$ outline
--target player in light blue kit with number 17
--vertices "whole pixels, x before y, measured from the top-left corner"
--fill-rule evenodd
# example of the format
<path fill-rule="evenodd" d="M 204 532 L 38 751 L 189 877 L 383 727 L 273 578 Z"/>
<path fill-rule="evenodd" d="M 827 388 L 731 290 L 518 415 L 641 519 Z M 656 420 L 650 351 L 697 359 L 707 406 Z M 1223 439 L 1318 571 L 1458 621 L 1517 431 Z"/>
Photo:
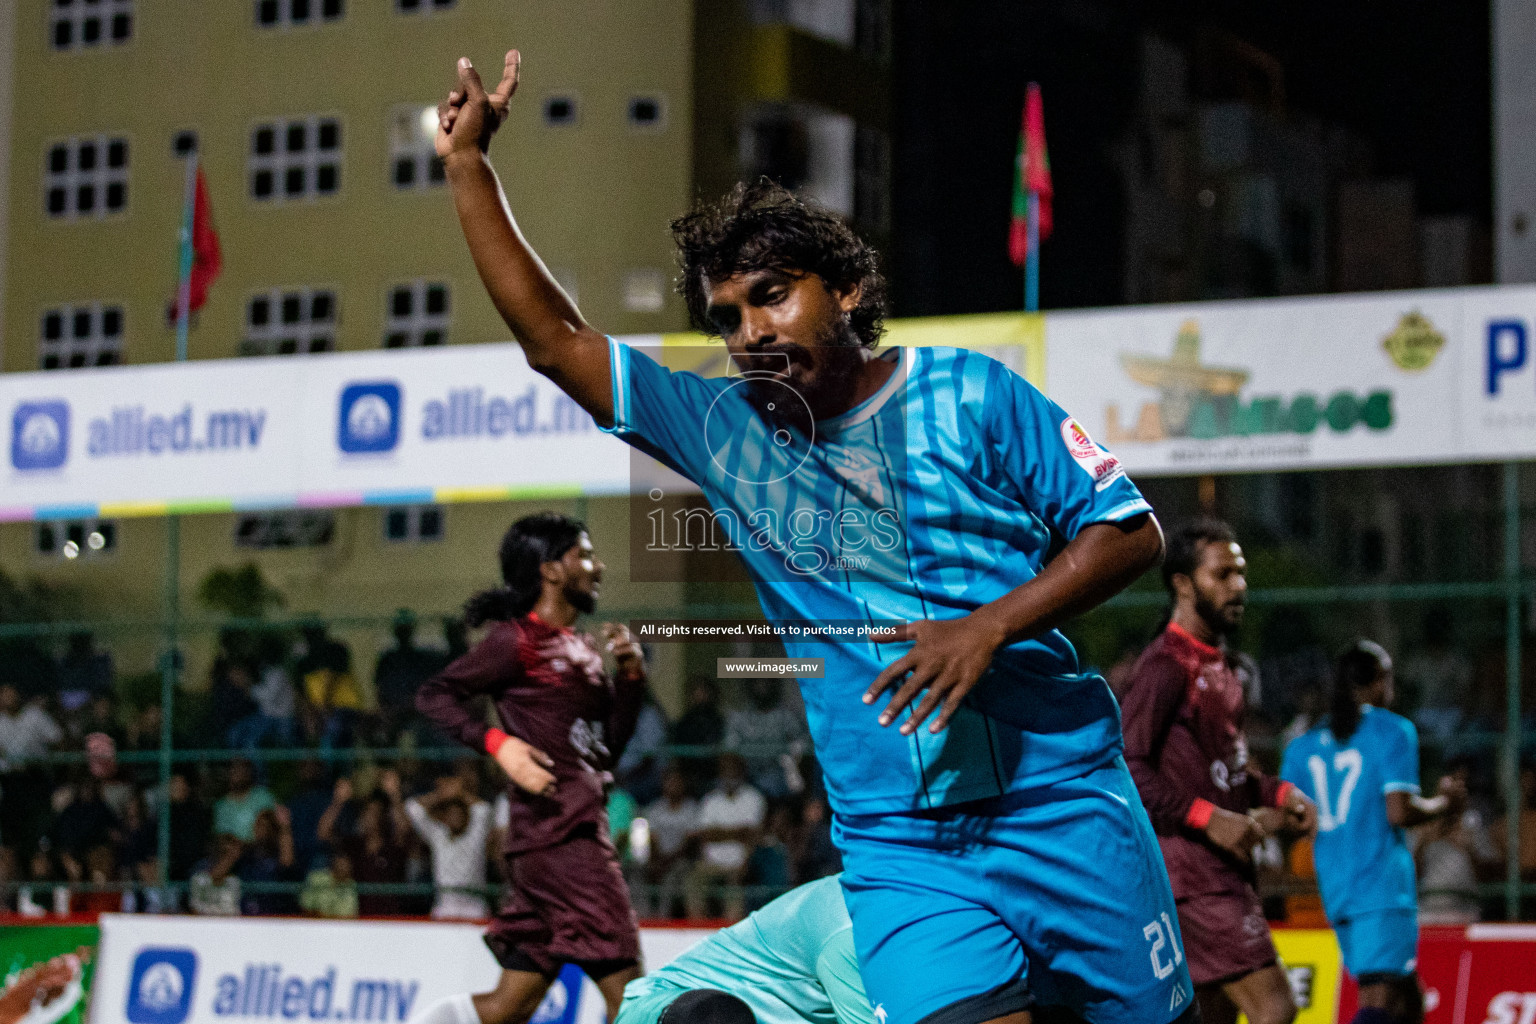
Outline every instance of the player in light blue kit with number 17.
<path fill-rule="evenodd" d="M 1386 709 L 1394 699 L 1393 663 L 1383 647 L 1363 639 L 1346 650 L 1337 663 L 1332 711 L 1321 726 L 1293 740 L 1284 751 L 1281 776 L 1316 802 L 1318 823 L 1313 857 L 1325 910 L 1336 932 L 1345 966 L 1360 985 L 1359 1009 L 1351 1024 L 1420 1024 L 1424 1010 L 1416 968 L 1418 935 L 1415 872 L 1404 829 L 1458 810 L 1465 794 L 1451 779 L 1441 779 L 1439 796 L 1420 797 L 1418 737 L 1412 722 Z"/>

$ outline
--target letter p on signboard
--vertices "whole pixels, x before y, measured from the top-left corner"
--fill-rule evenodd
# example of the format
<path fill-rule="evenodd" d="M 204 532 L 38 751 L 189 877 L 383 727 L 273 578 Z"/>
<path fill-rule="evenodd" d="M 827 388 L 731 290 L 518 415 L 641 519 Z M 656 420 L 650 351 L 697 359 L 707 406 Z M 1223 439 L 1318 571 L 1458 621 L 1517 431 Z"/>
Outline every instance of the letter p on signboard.
<path fill-rule="evenodd" d="M 1486 357 L 1486 390 L 1489 395 L 1499 394 L 1500 379 L 1503 374 L 1518 370 L 1526 364 L 1528 353 L 1528 332 L 1524 322 L 1517 320 L 1490 321 L 1487 330 Z"/>

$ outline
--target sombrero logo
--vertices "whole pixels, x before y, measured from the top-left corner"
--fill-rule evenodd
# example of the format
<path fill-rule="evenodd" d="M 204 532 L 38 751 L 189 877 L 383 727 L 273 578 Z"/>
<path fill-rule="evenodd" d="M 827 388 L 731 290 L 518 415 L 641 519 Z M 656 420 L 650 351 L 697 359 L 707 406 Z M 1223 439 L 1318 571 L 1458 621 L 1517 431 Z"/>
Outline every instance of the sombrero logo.
<path fill-rule="evenodd" d="M 1292 434 L 1310 435 L 1324 425 L 1336 433 L 1346 433 L 1358 425 L 1377 431 L 1389 429 L 1393 424 L 1392 392 L 1381 390 L 1362 395 L 1343 389 L 1326 398 L 1307 391 L 1290 396 L 1258 395 L 1245 401 L 1241 392 L 1251 376 L 1247 369 L 1207 365 L 1200 360 L 1201 337 L 1198 322 L 1189 319 L 1180 327 L 1170 359 L 1135 354 L 1123 354 L 1120 361 L 1127 375 L 1137 383 L 1158 390 L 1159 401 L 1143 403 L 1133 423 L 1126 420 L 1118 403 L 1106 408 L 1106 440 L 1112 443 Z"/>
<path fill-rule="evenodd" d="M 1096 490 L 1102 490 L 1124 474 L 1123 466 L 1117 458 L 1096 444 L 1081 425 L 1071 416 L 1061 423 L 1062 438 L 1073 460 L 1094 479 Z"/>
<path fill-rule="evenodd" d="M 341 392 L 339 407 L 337 443 L 341 451 L 351 454 L 387 452 L 394 449 L 399 442 L 401 393 L 399 385 L 392 381 L 352 383 Z"/>
<path fill-rule="evenodd" d="M 67 459 L 69 434 L 69 407 L 65 402 L 56 400 L 20 403 L 14 411 L 12 425 L 11 461 L 14 468 L 20 470 L 46 470 L 60 468 Z"/>

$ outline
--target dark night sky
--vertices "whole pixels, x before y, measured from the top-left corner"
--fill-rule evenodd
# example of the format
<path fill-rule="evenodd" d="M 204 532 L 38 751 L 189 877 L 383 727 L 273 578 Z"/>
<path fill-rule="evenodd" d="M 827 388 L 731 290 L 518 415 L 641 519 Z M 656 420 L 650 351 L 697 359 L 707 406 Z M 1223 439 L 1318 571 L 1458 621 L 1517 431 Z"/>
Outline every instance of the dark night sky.
<path fill-rule="evenodd" d="M 1117 303 L 1121 288 L 1120 194 L 1111 151 L 1130 113 L 1136 92 L 1139 37 L 1150 30 L 1187 47 L 1202 27 L 1223 30 L 1273 55 L 1285 69 L 1289 110 L 1348 128 L 1371 142 L 1375 174 L 1413 177 L 1421 212 L 1470 214 L 1487 223 L 1491 204 L 1488 5 L 1463 1 L 1380 3 L 1363 0 L 1270 4 L 1174 0 L 895 0 L 895 230 L 887 251 L 899 315 L 987 311 L 1021 306 L 1021 276 L 1005 258 L 1012 161 L 1024 83 L 1041 81 L 1056 190 L 1057 233 L 1043 250 L 1042 293 L 1046 308 Z"/>

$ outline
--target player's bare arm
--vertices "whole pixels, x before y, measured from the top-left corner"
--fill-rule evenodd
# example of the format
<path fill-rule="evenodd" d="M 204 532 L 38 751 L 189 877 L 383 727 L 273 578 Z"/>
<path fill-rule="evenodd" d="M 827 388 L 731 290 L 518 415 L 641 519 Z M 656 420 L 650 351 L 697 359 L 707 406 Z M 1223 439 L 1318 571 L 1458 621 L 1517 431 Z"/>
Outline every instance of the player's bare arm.
<path fill-rule="evenodd" d="M 912 650 L 886 667 L 866 691 L 863 702 L 870 705 L 893 686 L 897 691 L 880 715 L 880 723 L 887 726 L 926 689 L 922 699 L 900 727 L 907 736 L 937 711 L 929 731 L 940 732 L 988 668 L 997 649 L 1011 642 L 1039 635 L 1109 599 L 1159 561 L 1163 550 L 1162 530 L 1150 512 L 1121 523 L 1097 523 L 1084 528 L 1037 577 L 960 619 L 911 622 L 880 638 L 880 642 L 914 641 Z"/>
<path fill-rule="evenodd" d="M 489 94 L 467 57 L 458 63 L 458 85 L 439 107 L 439 125 L 435 140 L 436 154 L 442 159 L 465 237 L 478 271 L 492 301 L 522 347 L 531 366 L 553 381 L 604 426 L 612 424 L 612 400 L 607 339 L 588 325 L 521 233 L 487 154 L 490 140 L 505 119 L 519 80 L 521 57 L 516 49 L 507 53 L 501 82 Z"/>
<path fill-rule="evenodd" d="M 1387 817 L 1390 824 L 1400 828 L 1413 827 L 1460 810 L 1466 805 L 1466 785 L 1451 777 L 1444 777 L 1439 781 L 1437 796 L 1425 797 L 1405 791 L 1386 793 Z"/>

